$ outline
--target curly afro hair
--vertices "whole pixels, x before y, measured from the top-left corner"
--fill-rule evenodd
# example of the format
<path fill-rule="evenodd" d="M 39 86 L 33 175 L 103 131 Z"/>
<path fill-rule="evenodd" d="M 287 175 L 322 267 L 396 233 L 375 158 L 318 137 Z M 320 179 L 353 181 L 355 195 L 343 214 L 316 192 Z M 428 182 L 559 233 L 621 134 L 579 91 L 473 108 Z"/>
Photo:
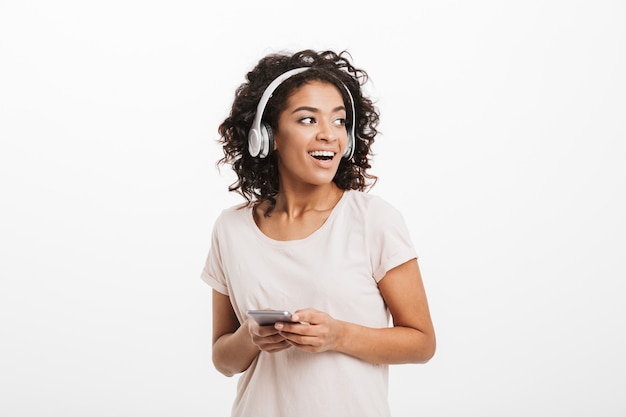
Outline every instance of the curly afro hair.
<path fill-rule="evenodd" d="M 286 107 L 289 96 L 296 90 L 305 84 L 314 81 L 328 82 L 336 86 L 343 96 L 346 108 L 350 108 L 349 97 L 343 86 L 348 88 L 354 101 L 355 114 L 351 116 L 356 120 L 347 120 L 347 125 L 355 124 L 355 143 L 354 156 L 350 159 L 342 158 L 333 182 L 341 189 L 346 190 L 350 189 L 363 191 L 373 186 L 377 178 L 366 171 L 370 168 L 371 146 L 378 131 L 379 115 L 370 99 L 362 95 L 361 86 L 367 82 L 368 76 L 365 71 L 354 67 L 350 62 L 348 52 L 343 52 L 303 50 L 292 54 L 271 54 L 261 59 L 258 63 L 246 76 L 247 81 L 238 87 L 229 116 L 220 125 L 218 131 L 220 135 L 219 143 L 223 146 L 224 157 L 218 161 L 217 165 L 230 164 L 239 179 L 229 186 L 229 190 L 239 193 L 250 203 L 270 202 L 270 212 L 274 205 L 279 186 L 278 163 L 276 152 L 265 158 L 252 157 L 248 151 L 248 133 L 254 120 L 257 106 L 264 91 L 275 78 L 289 70 L 301 67 L 309 67 L 310 69 L 288 78 L 275 90 L 264 111 L 263 121 L 276 131 L 279 115 Z"/>

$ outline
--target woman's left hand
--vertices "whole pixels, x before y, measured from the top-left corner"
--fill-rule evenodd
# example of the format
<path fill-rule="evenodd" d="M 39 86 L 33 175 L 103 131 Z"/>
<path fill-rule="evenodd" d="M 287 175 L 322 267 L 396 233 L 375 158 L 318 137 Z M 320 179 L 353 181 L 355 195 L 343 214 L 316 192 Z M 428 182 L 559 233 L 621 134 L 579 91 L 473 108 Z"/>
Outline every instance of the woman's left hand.
<path fill-rule="evenodd" d="M 292 320 L 300 323 L 277 323 L 275 327 L 286 341 L 295 347 L 310 352 L 322 352 L 335 349 L 339 341 L 339 337 L 341 334 L 341 322 L 336 320 L 326 313 L 311 308 L 295 311 L 292 315 Z"/>

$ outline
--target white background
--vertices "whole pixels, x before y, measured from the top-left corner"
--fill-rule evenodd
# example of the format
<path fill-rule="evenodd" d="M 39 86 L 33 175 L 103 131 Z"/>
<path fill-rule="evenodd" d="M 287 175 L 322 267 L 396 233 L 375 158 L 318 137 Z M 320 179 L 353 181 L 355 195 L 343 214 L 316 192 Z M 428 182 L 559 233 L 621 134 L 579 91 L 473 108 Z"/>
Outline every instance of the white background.
<path fill-rule="evenodd" d="M 626 236 L 626 3 L 622 1 L 449 1 L 427 2 L 365 1 L 270 2 L 254 1 L 0 1 L 0 416 L 227 416 L 233 399 L 236 379 L 215 372 L 210 360 L 210 288 L 199 280 L 213 223 L 220 210 L 242 200 L 226 190 L 233 178 L 227 167 L 218 173 L 217 127 L 229 111 L 234 91 L 257 60 L 270 51 L 309 49 L 349 49 L 356 65 L 371 74 L 367 90 L 374 98 L 382 116 L 373 172 L 381 177 L 373 190 L 403 211 L 417 248 L 438 336 L 438 352 L 429 364 L 391 367 L 390 400 L 395 416 L 626 416 L 625 268 Z"/>

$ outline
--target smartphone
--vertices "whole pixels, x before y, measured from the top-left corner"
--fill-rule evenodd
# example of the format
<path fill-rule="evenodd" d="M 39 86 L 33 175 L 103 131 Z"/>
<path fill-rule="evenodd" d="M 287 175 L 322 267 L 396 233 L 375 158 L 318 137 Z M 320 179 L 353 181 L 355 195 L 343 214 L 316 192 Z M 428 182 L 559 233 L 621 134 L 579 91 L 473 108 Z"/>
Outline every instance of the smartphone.
<path fill-rule="evenodd" d="M 260 326 L 272 325 L 278 321 L 283 322 L 292 322 L 291 317 L 291 313 L 287 311 L 273 310 L 248 310 L 247 314 L 255 320 Z"/>

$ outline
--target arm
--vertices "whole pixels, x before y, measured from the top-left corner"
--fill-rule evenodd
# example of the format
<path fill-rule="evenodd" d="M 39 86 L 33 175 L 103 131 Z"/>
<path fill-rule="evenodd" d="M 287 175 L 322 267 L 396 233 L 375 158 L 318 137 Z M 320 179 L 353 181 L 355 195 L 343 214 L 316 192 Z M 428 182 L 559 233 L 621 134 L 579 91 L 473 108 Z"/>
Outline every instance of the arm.
<path fill-rule="evenodd" d="M 401 363 L 425 363 L 434 355 L 436 343 L 434 330 L 417 260 L 413 259 L 389 271 L 379 283 L 379 289 L 393 317 L 393 327 L 378 329 L 366 327 L 333 319 L 328 314 L 311 309 L 299 310 L 294 313 L 293 320 L 311 323 L 309 325 L 277 323 L 276 327 L 291 344 L 304 350 L 315 352 L 330 350 L 341 352 L 372 363 L 396 364 Z"/>
<path fill-rule="evenodd" d="M 240 324 L 231 305 L 229 297 L 214 290 L 213 291 L 212 305 L 213 325 L 213 339 L 212 358 L 214 365 L 218 371 L 227 376 L 231 376 L 246 370 L 261 350 L 271 352 L 275 352 L 291 347 L 272 326 L 259 326 L 253 320 L 247 319 Z"/>

